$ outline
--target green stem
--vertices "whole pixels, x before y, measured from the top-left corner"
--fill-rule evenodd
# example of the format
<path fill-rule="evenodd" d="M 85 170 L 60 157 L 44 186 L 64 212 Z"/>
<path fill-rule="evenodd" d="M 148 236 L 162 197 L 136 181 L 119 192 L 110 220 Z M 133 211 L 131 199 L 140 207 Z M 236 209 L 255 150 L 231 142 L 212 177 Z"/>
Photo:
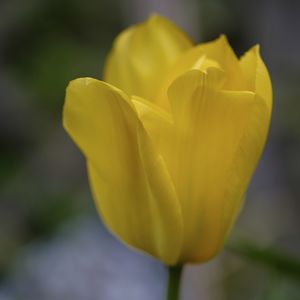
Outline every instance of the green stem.
<path fill-rule="evenodd" d="M 168 289 L 167 292 L 167 300 L 179 300 L 180 286 L 180 282 L 182 270 L 182 266 L 176 266 L 172 267 L 169 267 Z"/>

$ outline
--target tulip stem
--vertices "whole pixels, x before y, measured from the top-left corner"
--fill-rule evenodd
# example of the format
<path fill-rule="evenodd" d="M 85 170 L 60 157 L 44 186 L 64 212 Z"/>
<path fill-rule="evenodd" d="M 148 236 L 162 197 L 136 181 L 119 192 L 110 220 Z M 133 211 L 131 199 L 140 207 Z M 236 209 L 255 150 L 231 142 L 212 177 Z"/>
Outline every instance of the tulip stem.
<path fill-rule="evenodd" d="M 180 283 L 182 271 L 182 266 L 171 266 L 173 267 L 169 267 L 168 289 L 167 292 L 167 300 L 179 300 L 180 288 Z"/>

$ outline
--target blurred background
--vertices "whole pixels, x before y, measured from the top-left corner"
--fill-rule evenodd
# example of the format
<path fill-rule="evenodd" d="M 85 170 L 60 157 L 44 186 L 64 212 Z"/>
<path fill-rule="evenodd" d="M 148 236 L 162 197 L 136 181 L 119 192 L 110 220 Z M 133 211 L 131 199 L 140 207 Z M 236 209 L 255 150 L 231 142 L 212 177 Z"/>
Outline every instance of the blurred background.
<path fill-rule="evenodd" d="M 129 25 L 143 20 L 152 12 L 157 12 L 171 19 L 191 35 L 196 42 L 208 41 L 225 32 L 238 56 L 254 44 L 260 43 L 263 57 L 271 73 L 274 91 L 274 111 L 267 147 L 250 186 L 246 203 L 225 250 L 215 259 L 203 265 L 186 267 L 183 281 L 182 300 L 204 300 L 295 300 L 300 299 L 300 154 L 300 41 L 299 37 L 300 19 L 300 1 L 256 0 L 251 1 L 225 0 L 37 0 L 0 0 L 0 8 L 0 300 L 71 300 L 163 299 L 166 277 L 165 268 L 152 259 L 130 251 L 113 238 L 106 230 L 97 216 L 88 186 L 84 159 L 61 127 L 61 114 L 66 85 L 74 78 L 87 76 L 100 78 L 104 59 L 116 34 Z"/>

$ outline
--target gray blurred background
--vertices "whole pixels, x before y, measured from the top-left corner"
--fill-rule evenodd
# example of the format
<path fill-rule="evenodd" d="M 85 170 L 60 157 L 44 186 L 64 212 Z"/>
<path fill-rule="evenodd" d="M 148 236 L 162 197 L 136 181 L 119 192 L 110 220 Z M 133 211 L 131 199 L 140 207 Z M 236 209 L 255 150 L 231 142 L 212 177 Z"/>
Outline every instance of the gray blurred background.
<path fill-rule="evenodd" d="M 188 300 L 283 300 L 300 300 L 300 241 L 299 236 L 300 154 L 300 1 L 260 0 L 247 1 L 229 0 L 85 0 L 0 0 L 0 236 L 0 300 L 114 300 L 121 299 L 138 300 L 163 299 L 167 272 L 161 264 L 150 258 L 128 250 L 108 233 L 97 216 L 88 186 L 84 159 L 61 127 L 61 116 L 65 86 L 74 78 L 87 76 L 100 78 L 104 59 L 115 36 L 128 25 L 144 20 L 151 12 L 157 12 L 171 19 L 191 35 L 196 42 L 209 41 L 224 32 L 239 56 L 254 44 L 259 43 L 265 61 L 271 73 L 274 91 L 274 109 L 269 140 L 262 159 L 250 186 L 246 203 L 225 250 L 215 259 L 206 264 L 185 267 L 181 299 Z"/>

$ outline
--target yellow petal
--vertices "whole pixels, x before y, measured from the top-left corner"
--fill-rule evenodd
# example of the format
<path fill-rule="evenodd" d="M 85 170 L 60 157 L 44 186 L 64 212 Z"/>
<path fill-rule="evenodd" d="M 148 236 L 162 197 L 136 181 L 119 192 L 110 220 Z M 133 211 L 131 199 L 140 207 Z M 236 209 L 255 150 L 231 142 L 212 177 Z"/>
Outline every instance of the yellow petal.
<path fill-rule="evenodd" d="M 178 136 L 173 146 L 173 157 L 166 161 L 173 179 L 182 208 L 184 228 L 184 242 L 180 260 L 198 262 L 208 260 L 222 247 L 224 239 L 236 216 L 250 178 L 254 170 L 264 144 L 269 122 L 268 110 L 264 102 L 256 97 L 253 92 L 241 91 L 225 91 L 221 89 L 225 79 L 223 72 L 216 68 L 210 68 L 205 72 L 194 70 L 190 71 L 179 77 L 171 86 L 168 92 L 177 128 Z"/>
<path fill-rule="evenodd" d="M 226 76 L 224 78 L 224 89 L 231 90 L 247 90 L 247 84 L 240 66 L 238 59 L 229 44 L 227 39 L 223 34 L 219 38 L 210 42 L 200 44 L 188 50 L 182 54 L 167 74 L 166 78 L 162 86 L 158 97 L 156 101 L 160 106 L 167 108 L 169 107 L 167 95 L 167 91 L 170 85 L 178 76 L 182 75 L 189 70 L 194 69 L 204 70 L 210 67 L 220 67 L 224 72 Z M 199 67 L 199 60 L 201 64 Z"/>
<path fill-rule="evenodd" d="M 235 54 L 228 42 L 226 36 L 222 35 L 214 41 L 206 43 L 199 45 L 199 49 L 205 53 L 207 57 L 218 62 L 220 66 L 224 71 L 226 75 L 226 79 L 223 88 L 229 90 L 246 90 L 246 82 L 241 69 L 238 59 Z"/>
<path fill-rule="evenodd" d="M 114 42 L 113 48 L 107 59 L 104 74 L 104 80 L 127 92 L 130 95 L 136 95 L 152 101 L 156 96 L 163 79 L 170 66 L 174 63 L 181 53 L 192 46 L 192 43 L 186 35 L 170 21 L 158 15 L 152 15 L 146 22 L 132 26 L 121 33 Z"/>
<path fill-rule="evenodd" d="M 268 71 L 264 63 L 261 58 L 259 50 L 259 46 L 257 45 L 252 48 L 243 55 L 240 60 L 240 64 L 245 77 L 247 81 L 247 88 L 255 93 L 263 99 L 271 112 L 272 106 L 272 88 L 271 81 L 269 76 Z"/>
<path fill-rule="evenodd" d="M 105 223 L 111 231 L 127 244 L 147 252 L 158 258 L 167 264 L 174 264 L 177 260 L 181 246 L 182 238 L 182 220 L 179 202 L 178 202 L 173 184 L 170 178 L 163 159 L 153 148 L 149 138 L 137 116 L 134 106 L 126 94 L 104 82 L 89 78 L 83 78 L 72 81 L 67 90 L 64 112 L 64 126 L 85 155 L 87 159 L 90 182 L 97 207 Z"/>
<path fill-rule="evenodd" d="M 170 153 L 165 151 L 169 149 L 175 134 L 174 129 L 172 116 L 167 112 L 162 109 L 156 105 L 139 97 L 133 96 L 132 101 L 141 120 L 145 129 L 151 138 L 156 148 L 164 157 L 168 157 Z"/>

